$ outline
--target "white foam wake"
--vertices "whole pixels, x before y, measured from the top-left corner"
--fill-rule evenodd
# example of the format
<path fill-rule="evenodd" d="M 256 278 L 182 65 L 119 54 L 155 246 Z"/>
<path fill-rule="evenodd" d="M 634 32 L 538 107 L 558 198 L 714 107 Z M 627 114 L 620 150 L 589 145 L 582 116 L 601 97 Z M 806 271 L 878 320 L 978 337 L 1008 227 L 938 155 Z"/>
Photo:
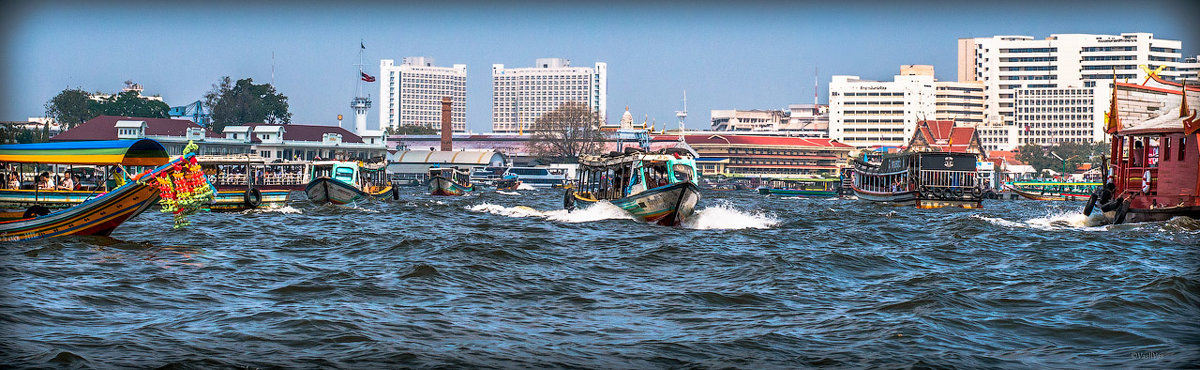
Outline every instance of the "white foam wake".
<path fill-rule="evenodd" d="M 495 192 L 504 195 L 520 195 L 520 193 L 513 191 L 513 192 L 498 190 Z"/>
<path fill-rule="evenodd" d="M 1091 216 L 1086 216 L 1077 211 L 1069 211 L 1065 212 L 1054 213 L 1041 217 L 1037 217 L 1022 221 L 1014 221 L 991 217 L 983 216 L 977 214 L 970 216 L 1001 226 L 1015 228 L 1033 228 L 1045 230 L 1077 229 L 1093 231 L 1104 231 L 1107 219 L 1100 212 L 1096 212 Z"/>
<path fill-rule="evenodd" d="M 745 212 L 734 208 L 727 203 L 718 203 L 718 204 L 701 209 L 685 221 L 682 226 L 690 229 L 711 230 L 709 229 L 732 230 L 752 228 L 759 229 L 771 228 L 781 223 L 774 215 L 758 212 Z"/>
<path fill-rule="evenodd" d="M 569 212 L 563 209 L 544 211 L 525 206 L 508 207 L 487 203 L 467 207 L 469 211 L 489 213 L 513 218 L 538 217 L 559 222 L 571 223 L 590 222 L 609 219 L 632 219 L 630 215 L 622 209 L 607 202 L 599 202 L 585 208 L 580 208 Z"/>
<path fill-rule="evenodd" d="M 245 213 L 273 213 L 294 214 L 298 214 L 302 213 L 302 211 L 289 205 L 282 206 L 260 207 L 259 208 L 251 209 L 246 210 Z"/>
<path fill-rule="evenodd" d="M 536 188 L 526 183 L 521 183 L 521 184 L 517 186 L 516 190 L 536 190 Z"/>

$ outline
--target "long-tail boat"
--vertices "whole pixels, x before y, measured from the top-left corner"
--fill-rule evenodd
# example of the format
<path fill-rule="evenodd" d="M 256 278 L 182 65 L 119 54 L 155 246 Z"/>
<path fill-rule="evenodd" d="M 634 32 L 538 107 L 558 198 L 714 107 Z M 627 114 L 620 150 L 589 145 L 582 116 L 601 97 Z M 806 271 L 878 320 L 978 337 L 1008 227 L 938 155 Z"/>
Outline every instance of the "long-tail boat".
<path fill-rule="evenodd" d="M 0 241 L 19 241 L 70 235 L 110 235 L 114 229 L 127 220 L 143 212 L 160 198 L 160 191 L 151 179 L 158 175 L 170 172 L 181 163 L 191 159 L 191 154 L 171 160 L 163 146 L 152 139 L 97 141 L 0 145 L 0 163 L 77 165 L 106 167 L 112 169 L 110 173 L 115 186 L 102 192 L 98 192 L 81 202 L 62 209 L 52 210 L 39 204 L 31 205 L 19 219 L 0 222 Z M 150 168 L 134 175 L 139 168 Z"/>
<path fill-rule="evenodd" d="M 652 153 L 628 147 L 624 153 L 613 152 L 607 155 L 598 156 L 584 155 L 579 158 L 579 167 L 573 189 L 565 190 L 564 207 L 571 211 L 578 205 L 582 206 L 607 201 L 623 209 L 640 221 L 667 226 L 678 226 L 693 214 L 700 197 L 695 160 L 691 151 L 678 148 L 670 148 Z"/>
<path fill-rule="evenodd" d="M 304 189 L 310 201 L 319 204 L 331 203 L 341 205 L 374 199 L 399 198 L 399 191 L 391 185 L 386 172 L 386 164 L 381 162 L 364 163 L 360 162 L 336 161 L 321 161 L 312 163 L 312 179 Z"/>
<path fill-rule="evenodd" d="M 1015 181 L 1007 184 L 1003 187 L 1025 198 L 1033 200 L 1057 201 L 1086 200 L 1103 184 L 1099 182 L 1071 182 L 1049 181 Z"/>
<path fill-rule="evenodd" d="M 1195 109 L 1189 109 L 1188 95 L 1196 93 L 1196 89 L 1181 84 L 1164 81 L 1156 75 L 1151 75 L 1159 86 L 1179 88 L 1180 103 L 1177 116 L 1170 108 L 1163 114 L 1126 127 L 1121 124 L 1117 106 L 1117 83 L 1114 79 L 1113 95 L 1107 117 L 1106 132 L 1111 135 L 1111 153 L 1109 177 L 1104 188 L 1092 195 L 1085 206 L 1084 213 L 1090 215 L 1095 207 L 1099 207 L 1114 223 L 1160 221 L 1180 216 L 1200 219 L 1200 122 Z M 1172 96 L 1173 91 L 1164 88 L 1125 84 L 1119 84 L 1130 89 L 1149 89 L 1161 95 Z"/>
<path fill-rule="evenodd" d="M 310 174 L 309 164 L 305 162 L 291 162 L 269 163 L 261 157 L 245 154 L 241 155 L 211 156 L 197 156 L 198 161 L 210 182 L 217 190 L 209 209 L 215 211 L 236 211 L 266 207 L 278 207 L 287 203 L 291 191 L 304 190 Z"/>
<path fill-rule="evenodd" d="M 445 196 L 456 196 L 463 195 L 468 192 L 474 191 L 474 187 L 471 181 L 470 172 L 456 167 L 431 167 L 429 171 L 428 185 L 432 195 Z"/>
<path fill-rule="evenodd" d="M 900 205 L 910 205 L 920 208 L 941 208 L 945 207 L 980 208 L 983 191 L 980 178 L 976 171 L 976 155 L 969 153 L 941 152 L 905 152 L 903 153 L 883 155 L 879 163 L 864 162 L 860 160 L 855 160 L 852 188 L 859 199 L 877 203 Z"/>
<path fill-rule="evenodd" d="M 805 197 L 819 197 L 826 198 L 839 196 L 841 193 L 841 179 L 780 179 L 768 181 L 765 186 L 758 188 L 759 193 L 765 195 L 775 195 Z"/>

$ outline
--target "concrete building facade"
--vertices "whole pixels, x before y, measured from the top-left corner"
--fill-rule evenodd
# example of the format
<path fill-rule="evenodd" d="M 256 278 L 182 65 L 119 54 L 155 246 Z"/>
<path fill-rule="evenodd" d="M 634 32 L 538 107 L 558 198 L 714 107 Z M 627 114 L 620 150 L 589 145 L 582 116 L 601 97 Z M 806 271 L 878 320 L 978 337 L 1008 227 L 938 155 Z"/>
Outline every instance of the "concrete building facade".
<path fill-rule="evenodd" d="M 397 66 L 392 59 L 381 59 L 380 64 L 380 100 L 378 105 L 381 130 L 411 125 L 437 128 L 440 124 L 442 98 L 448 96 L 452 99 L 451 125 L 454 132 L 466 132 L 466 64 L 456 64 L 451 67 L 439 67 L 434 65 L 434 59 L 429 57 L 407 57 Z"/>
<path fill-rule="evenodd" d="M 905 67 L 904 74 L 895 76 L 893 81 L 877 81 L 863 80 L 859 76 L 833 75 L 830 83 L 829 112 L 829 138 L 856 147 L 883 146 L 903 146 L 915 131 L 918 121 L 936 117 L 936 89 L 931 70 L 926 74 L 923 68 Z"/>
<path fill-rule="evenodd" d="M 571 67 L 569 59 L 555 58 L 538 58 L 534 67 L 518 68 L 505 68 L 503 64 L 493 64 L 492 69 L 493 92 L 492 107 L 492 128 L 494 133 L 521 133 L 530 129 L 535 121 L 544 114 L 554 110 L 564 103 L 571 101 L 583 102 L 597 112 L 602 124 L 607 122 L 607 63 L 598 62 L 592 67 Z"/>

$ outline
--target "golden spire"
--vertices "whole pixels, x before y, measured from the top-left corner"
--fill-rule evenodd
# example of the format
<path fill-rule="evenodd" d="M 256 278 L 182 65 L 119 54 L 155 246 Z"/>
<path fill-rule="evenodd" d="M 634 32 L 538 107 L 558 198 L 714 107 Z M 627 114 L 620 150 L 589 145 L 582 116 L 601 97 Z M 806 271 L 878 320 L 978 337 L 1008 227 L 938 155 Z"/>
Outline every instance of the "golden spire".
<path fill-rule="evenodd" d="M 1179 115 L 1180 118 L 1188 117 L 1190 110 L 1188 106 L 1187 101 L 1186 79 L 1182 80 L 1181 99 L 1181 105 Z"/>
<path fill-rule="evenodd" d="M 1118 110 L 1117 92 L 1116 71 L 1114 66 L 1113 71 L 1112 98 L 1111 96 L 1109 112 L 1106 115 L 1106 132 L 1110 134 L 1116 133 L 1120 126 Z"/>

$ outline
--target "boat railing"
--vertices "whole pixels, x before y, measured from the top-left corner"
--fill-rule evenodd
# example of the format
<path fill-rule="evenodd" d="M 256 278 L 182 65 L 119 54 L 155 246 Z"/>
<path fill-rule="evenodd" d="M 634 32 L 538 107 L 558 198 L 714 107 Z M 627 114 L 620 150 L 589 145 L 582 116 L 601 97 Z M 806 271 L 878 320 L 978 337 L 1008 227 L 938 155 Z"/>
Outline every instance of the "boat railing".
<path fill-rule="evenodd" d="M 979 182 L 979 177 L 977 172 L 973 171 L 932 170 L 920 170 L 920 184 L 929 188 L 946 188 L 953 189 L 957 188 L 964 189 L 974 188 L 978 186 Z"/>
<path fill-rule="evenodd" d="M 1125 170 L 1123 175 L 1124 177 L 1124 191 L 1151 194 L 1156 193 L 1158 174 L 1158 167 L 1130 167 Z M 1149 192 L 1142 192 L 1145 179 L 1145 175 L 1148 170 L 1150 175 L 1149 184 Z"/>

